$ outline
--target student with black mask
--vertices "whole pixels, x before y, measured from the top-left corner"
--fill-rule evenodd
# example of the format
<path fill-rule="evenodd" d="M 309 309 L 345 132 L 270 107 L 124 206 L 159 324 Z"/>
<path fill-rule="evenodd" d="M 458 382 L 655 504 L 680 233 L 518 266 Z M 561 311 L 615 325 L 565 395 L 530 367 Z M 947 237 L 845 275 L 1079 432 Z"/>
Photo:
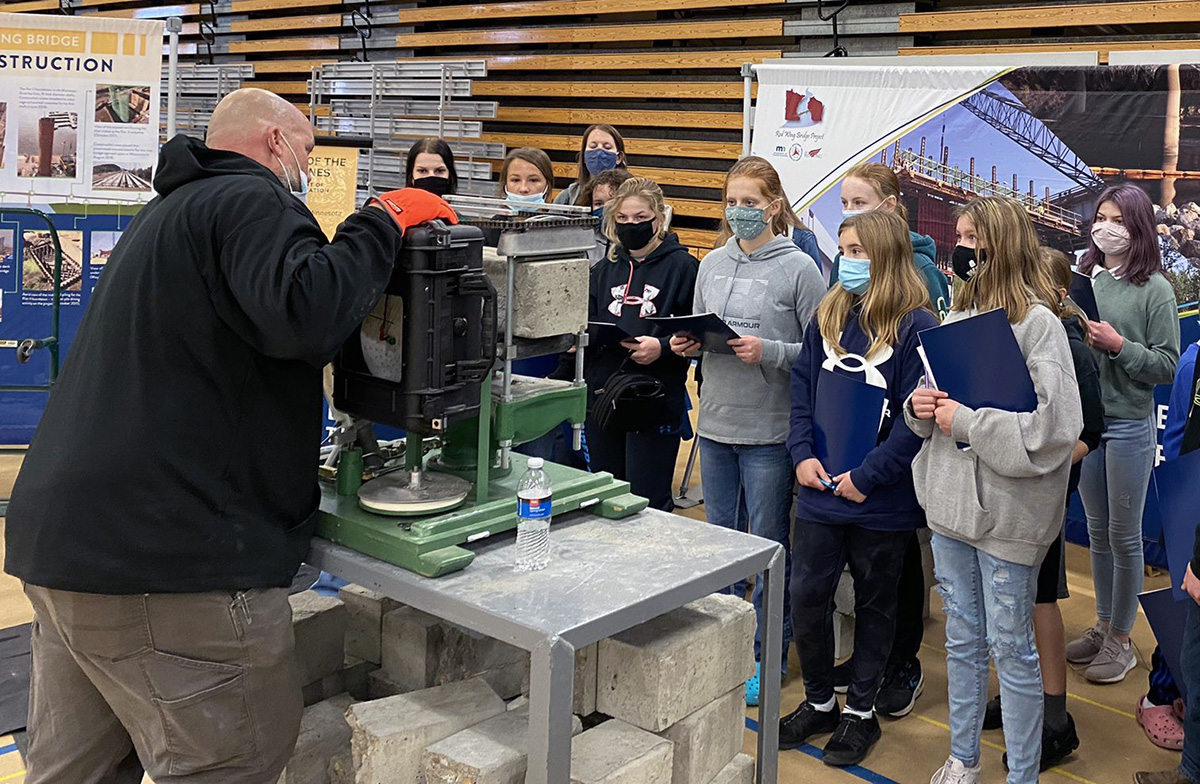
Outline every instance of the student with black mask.
<path fill-rule="evenodd" d="M 434 137 L 427 137 L 419 140 L 411 147 L 407 155 L 406 174 L 406 187 L 415 187 L 442 197 L 456 193 L 458 188 L 458 176 L 452 151 L 446 140 Z"/>
<path fill-rule="evenodd" d="M 690 361 L 671 352 L 667 337 L 652 337 L 647 317 L 689 315 L 692 311 L 693 295 L 699 263 L 666 229 L 667 213 L 661 189 L 652 180 L 635 177 L 621 184 L 612 200 L 605 206 L 603 229 L 612 244 L 607 258 L 591 269 L 588 321 L 616 323 L 635 337 L 588 346 L 585 356 L 585 375 L 590 394 L 586 433 L 590 466 L 593 471 L 607 471 L 631 484 L 632 493 L 648 498 L 651 507 L 668 511 L 673 508 L 671 486 L 685 412 L 685 382 Z M 595 402 L 620 374 L 643 374 L 660 382 L 662 395 L 639 410 L 637 422 L 622 417 L 618 408 L 612 416 L 601 416 Z"/>

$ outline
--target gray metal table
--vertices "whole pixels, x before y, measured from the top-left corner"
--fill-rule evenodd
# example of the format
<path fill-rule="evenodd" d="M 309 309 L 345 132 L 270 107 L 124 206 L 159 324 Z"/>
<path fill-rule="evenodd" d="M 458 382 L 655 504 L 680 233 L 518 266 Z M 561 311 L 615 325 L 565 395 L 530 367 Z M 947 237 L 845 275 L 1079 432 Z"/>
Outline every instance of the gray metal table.
<path fill-rule="evenodd" d="M 552 562 L 545 571 L 516 573 L 515 537 L 510 534 L 471 546 L 478 554 L 468 569 L 432 580 L 321 539 L 314 539 L 308 562 L 326 571 L 448 621 L 531 652 L 529 763 L 526 784 L 567 784 L 569 780 L 575 652 L 760 572 L 765 572 L 762 672 L 780 672 L 784 571 L 784 549 L 774 542 L 653 509 L 619 521 L 577 513 L 552 524 Z M 780 696 L 779 679 L 768 677 L 762 683 L 758 744 L 757 784 L 776 784 Z"/>

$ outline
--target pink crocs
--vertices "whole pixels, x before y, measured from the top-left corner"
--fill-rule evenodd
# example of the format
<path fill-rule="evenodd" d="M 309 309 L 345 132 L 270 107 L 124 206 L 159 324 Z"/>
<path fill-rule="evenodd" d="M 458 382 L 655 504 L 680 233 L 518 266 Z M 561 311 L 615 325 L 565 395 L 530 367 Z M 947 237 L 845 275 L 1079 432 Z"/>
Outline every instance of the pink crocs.
<path fill-rule="evenodd" d="M 1136 713 L 1138 722 L 1142 727 L 1150 741 L 1155 745 L 1168 750 L 1181 751 L 1183 746 L 1184 738 L 1184 729 L 1173 705 L 1143 707 L 1144 696 L 1137 701 Z"/>

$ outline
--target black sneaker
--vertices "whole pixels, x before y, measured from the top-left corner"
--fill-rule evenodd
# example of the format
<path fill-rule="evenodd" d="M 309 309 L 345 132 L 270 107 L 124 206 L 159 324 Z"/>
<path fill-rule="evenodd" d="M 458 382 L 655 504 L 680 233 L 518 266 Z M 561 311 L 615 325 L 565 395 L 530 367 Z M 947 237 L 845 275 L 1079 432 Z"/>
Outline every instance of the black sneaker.
<path fill-rule="evenodd" d="M 1042 738 L 1042 747 L 1040 763 L 1040 771 L 1044 772 L 1062 763 L 1079 747 L 1080 743 L 1073 718 L 1068 712 L 1066 727 L 1058 732 L 1053 732 L 1048 728 L 1044 728 Z M 1002 757 L 1003 766 L 1008 769 L 1007 752 Z"/>
<path fill-rule="evenodd" d="M 919 660 L 914 658 L 897 667 L 888 669 L 876 697 L 875 710 L 885 716 L 892 718 L 900 718 L 909 714 L 913 709 L 916 701 L 923 691 L 924 679 Z"/>
<path fill-rule="evenodd" d="M 863 761 L 873 746 L 881 738 L 881 729 L 877 718 L 873 715 L 867 719 L 848 713 L 843 713 L 840 722 L 831 738 L 824 747 L 823 760 L 826 765 L 839 767 L 857 765 Z"/>
<path fill-rule="evenodd" d="M 838 729 L 841 716 L 839 708 L 835 706 L 831 711 L 819 711 L 806 700 L 793 712 L 780 720 L 779 737 L 779 749 L 784 750 L 795 749 L 805 744 L 809 738 L 815 735 L 830 733 Z"/>
<path fill-rule="evenodd" d="M 847 694 L 851 681 L 851 658 L 847 661 L 833 668 L 834 691 L 838 694 Z"/>
<path fill-rule="evenodd" d="M 1002 729 L 1003 725 L 1001 703 L 1001 697 L 998 695 L 987 703 L 984 716 L 983 727 L 984 730 L 993 730 Z"/>

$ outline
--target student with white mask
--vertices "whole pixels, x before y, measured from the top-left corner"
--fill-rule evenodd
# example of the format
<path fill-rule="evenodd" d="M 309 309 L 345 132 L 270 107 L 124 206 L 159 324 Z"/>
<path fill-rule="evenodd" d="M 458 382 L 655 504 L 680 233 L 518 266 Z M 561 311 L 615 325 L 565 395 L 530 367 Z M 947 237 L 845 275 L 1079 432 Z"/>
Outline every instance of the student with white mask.
<path fill-rule="evenodd" d="M 1154 386 L 1172 382 L 1180 353 L 1180 331 L 1173 289 L 1164 276 L 1150 198 L 1132 183 L 1110 187 L 1101 194 L 1091 230 L 1089 247 L 1080 261 L 1079 271 L 1092 277 L 1095 296 L 1102 322 L 1089 322 L 1089 334 L 1098 359 L 1106 425 L 1100 447 L 1084 459 L 1079 490 L 1087 516 L 1097 614 L 1096 625 L 1066 647 L 1068 662 L 1089 665 L 1084 675 L 1094 683 L 1119 683 L 1137 662 L 1129 637 L 1136 618 L 1144 568 L 1142 517 L 1155 456 Z"/>
<path fill-rule="evenodd" d="M 704 495 L 708 522 L 730 528 L 737 528 L 739 497 L 745 500 L 751 533 L 782 543 L 790 558 L 790 513 L 794 481 L 792 461 L 786 446 L 790 406 L 789 372 L 800 351 L 805 328 L 826 289 L 814 261 L 795 246 L 790 235 L 798 220 L 788 204 L 777 171 L 762 157 L 746 157 L 733 166 L 724 185 L 725 218 L 720 236 L 724 241 L 701 263 L 692 308 L 695 313 L 714 312 L 743 337 L 730 341 L 733 353 L 705 353 L 698 422 Z M 683 337 L 673 337 L 670 349 L 681 356 L 698 356 L 700 344 Z M 783 666 L 785 674 L 791 624 L 786 576 Z M 747 704 L 758 705 L 760 672 L 746 686 Z M 761 619 L 763 582 L 757 581 L 753 601 Z M 760 639 L 756 639 L 756 659 L 761 654 Z"/>
<path fill-rule="evenodd" d="M 878 210 L 895 212 L 907 222 L 908 218 L 907 210 L 902 203 L 898 177 L 892 169 L 879 163 L 863 163 L 853 167 L 841 181 L 841 196 L 843 220 L 866 211 Z M 949 312 L 950 294 L 948 277 L 936 266 L 937 249 L 931 237 L 910 231 L 910 238 L 913 249 L 913 260 L 929 294 L 931 310 L 941 319 Z M 828 284 L 832 287 L 837 284 L 841 255 L 834 259 Z"/>

